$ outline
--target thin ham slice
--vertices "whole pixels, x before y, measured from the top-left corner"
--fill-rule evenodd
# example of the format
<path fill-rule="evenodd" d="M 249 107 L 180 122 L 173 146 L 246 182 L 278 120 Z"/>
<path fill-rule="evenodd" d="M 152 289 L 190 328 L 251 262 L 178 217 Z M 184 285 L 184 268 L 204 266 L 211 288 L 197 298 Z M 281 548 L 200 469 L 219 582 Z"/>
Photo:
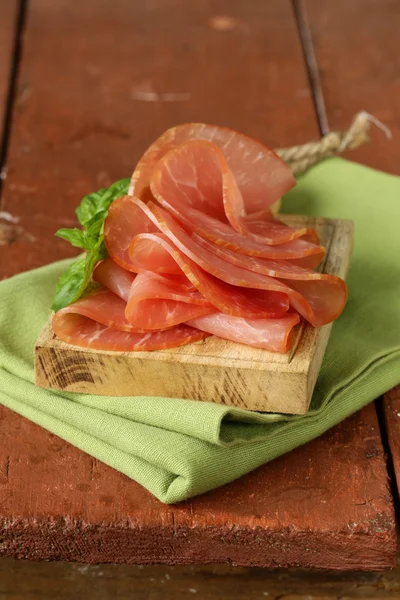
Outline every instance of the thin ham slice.
<path fill-rule="evenodd" d="M 143 261 L 143 256 L 151 257 L 153 253 L 140 250 L 142 246 L 158 245 L 163 251 L 166 257 L 172 257 L 181 270 L 187 277 L 195 288 L 215 307 L 224 313 L 240 317 L 253 318 L 276 318 L 285 314 L 289 307 L 288 295 L 284 293 L 261 290 L 253 290 L 232 285 L 223 281 L 207 272 L 182 252 L 175 247 L 167 237 L 161 234 L 138 234 L 132 241 L 129 253 L 132 261 L 138 270 L 147 273 L 153 270 L 154 266 L 150 259 L 140 264 L 135 260 L 137 250 Z M 161 257 L 161 250 L 157 255 Z"/>
<path fill-rule="evenodd" d="M 255 272 L 229 262 L 199 244 L 192 234 L 184 229 L 169 213 L 152 203 L 146 205 L 141 201 L 131 199 L 173 243 L 179 250 L 204 270 L 220 280 L 235 286 L 283 293 L 288 295 L 291 306 L 313 325 L 317 327 L 330 322 L 340 314 L 344 307 L 347 297 L 347 288 L 342 280 L 329 282 L 329 287 L 318 293 L 318 284 L 307 282 L 285 282 L 279 279 Z"/>
<path fill-rule="evenodd" d="M 110 258 L 107 258 L 97 265 L 93 273 L 93 279 L 107 288 L 119 297 L 128 302 L 129 292 L 136 275 L 124 269 Z"/>
<path fill-rule="evenodd" d="M 109 257 L 98 264 L 93 273 L 93 280 L 103 285 L 127 302 L 129 297 L 129 293 L 136 274 L 126 270 Z M 186 276 L 182 275 L 181 269 L 177 266 L 175 261 L 171 261 L 177 274 L 162 273 L 162 274 L 157 273 L 158 280 L 170 284 L 184 292 L 194 291 L 194 287 Z M 146 269 L 138 267 L 137 273 L 142 272 Z M 156 277 L 156 272 L 153 272 L 151 276 Z M 149 258 L 156 260 L 154 256 Z"/>
<path fill-rule="evenodd" d="M 159 203 L 166 208 L 182 215 L 191 210 L 192 221 L 196 210 L 196 220 L 203 224 L 210 217 L 226 225 L 230 224 L 234 229 L 241 234 L 259 239 L 262 233 L 262 240 L 265 244 L 274 245 L 285 243 L 304 236 L 308 241 L 317 242 L 318 237 L 314 229 L 308 228 L 294 228 L 288 227 L 275 219 L 267 208 L 249 215 L 241 190 L 221 150 L 213 144 L 199 139 L 179 146 L 166 153 L 158 162 L 153 169 L 150 182 L 151 191 Z"/>
<path fill-rule="evenodd" d="M 268 259 L 252 256 L 244 256 L 244 255 L 214 244 L 206 240 L 195 234 L 191 236 L 198 244 L 206 250 L 211 252 L 223 259 L 234 264 L 255 272 L 283 279 L 327 281 L 334 282 L 339 285 L 344 285 L 343 281 L 336 276 L 320 273 L 308 268 L 302 267 L 292 263 L 292 261 Z"/>
<path fill-rule="evenodd" d="M 77 314 L 90 319 L 110 328 L 128 332 L 138 332 L 143 333 L 142 329 L 139 330 L 135 327 L 126 319 L 125 314 L 126 302 L 107 288 L 101 288 L 88 295 L 80 299 L 71 305 L 58 311 L 53 318 L 53 326 L 61 327 L 68 319 L 67 315 Z"/>
<path fill-rule="evenodd" d="M 139 162 L 133 174 L 128 195 L 117 199 L 111 204 L 104 226 L 104 239 L 110 257 L 97 265 L 93 275 L 94 281 L 101 285 L 72 305 L 57 312 L 53 318 L 53 328 L 57 336 L 69 343 L 84 347 L 112 351 L 156 350 L 178 346 L 202 339 L 211 334 L 233 341 L 276 352 L 287 352 L 291 345 L 292 333 L 301 316 L 317 327 L 334 320 L 342 312 L 347 296 L 346 285 L 337 277 L 312 271 L 322 260 L 325 253 L 313 228 L 287 226 L 272 214 L 270 207 L 295 184 L 291 171 L 268 147 L 253 139 L 229 129 L 203 124 L 188 124 L 170 129 L 151 145 Z"/>
<path fill-rule="evenodd" d="M 96 267 L 93 276 L 94 280 L 102 284 L 126 302 L 118 303 L 119 317 L 124 323 L 124 330 L 150 331 L 161 329 L 166 329 L 195 317 L 215 311 L 214 307 L 198 292 L 182 272 L 178 275 L 160 275 L 155 273 L 147 272 L 137 276 L 121 267 L 109 257 Z M 108 325 L 107 318 L 101 313 L 99 318 L 91 317 L 95 320 Z M 116 304 L 115 298 L 111 306 Z"/>
<path fill-rule="evenodd" d="M 80 314 L 62 309 L 54 315 L 52 324 L 55 334 L 66 343 L 81 347 L 109 351 L 151 351 L 177 347 L 195 342 L 204 339 L 208 334 L 184 324 L 165 331 L 138 333 L 121 331 L 104 325 Z"/>
<path fill-rule="evenodd" d="M 171 128 L 154 141 L 139 161 L 132 176 L 129 194 L 137 197 L 145 202 L 151 199 L 150 180 L 155 166 L 168 151 L 193 140 L 202 140 L 211 143 L 221 150 L 228 166 L 235 179 L 242 196 L 246 213 L 256 213 L 263 210 L 271 205 L 295 185 L 295 181 L 291 170 L 271 149 L 255 139 L 230 129 L 213 125 L 197 123 L 190 123 Z"/>
<path fill-rule="evenodd" d="M 118 265 L 129 271 L 134 271 L 130 262 L 128 253 L 129 245 L 133 236 L 137 233 L 150 232 L 156 231 L 157 227 L 131 202 L 125 201 L 131 197 L 123 196 L 114 201 L 109 208 L 107 217 L 104 224 L 104 234 L 105 244 L 109 254 Z"/>
<path fill-rule="evenodd" d="M 318 267 L 325 255 L 325 248 L 304 239 L 294 239 L 288 242 L 273 246 L 248 236 L 243 235 L 234 230 L 231 226 L 197 210 L 188 206 L 182 207 L 178 210 L 173 204 L 169 204 L 161 198 L 160 203 L 179 221 L 188 229 L 211 241 L 216 244 L 248 256 L 258 256 L 272 259 L 289 260 L 298 265 L 310 268 Z"/>
<path fill-rule="evenodd" d="M 184 290 L 180 285 L 176 285 L 171 281 L 163 280 L 150 272 L 146 272 L 137 276 L 130 289 L 128 301 L 125 311 L 125 315 L 128 321 L 136 327 L 148 330 L 156 330 L 170 327 L 200 316 L 215 312 L 215 308 L 197 290 L 191 291 Z"/>
<path fill-rule="evenodd" d="M 294 313 L 290 313 L 279 319 L 243 319 L 220 313 L 215 313 L 194 319 L 187 323 L 191 326 L 206 332 L 225 339 L 259 348 L 268 350 L 273 352 L 286 353 L 291 346 L 291 339 L 293 327 L 298 324 L 300 320 L 298 314 Z"/>

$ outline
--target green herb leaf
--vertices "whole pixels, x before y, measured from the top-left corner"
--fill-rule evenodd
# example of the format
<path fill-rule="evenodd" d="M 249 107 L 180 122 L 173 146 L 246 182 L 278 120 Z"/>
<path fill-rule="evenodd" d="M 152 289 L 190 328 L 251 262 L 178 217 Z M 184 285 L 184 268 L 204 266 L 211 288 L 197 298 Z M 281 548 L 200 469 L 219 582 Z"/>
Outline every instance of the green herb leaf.
<path fill-rule="evenodd" d="M 92 218 L 97 211 L 99 206 L 101 202 L 101 198 L 104 196 L 108 189 L 102 189 L 97 192 L 92 193 L 88 195 L 83 198 L 80 204 L 75 211 L 78 218 L 79 223 L 83 226 Z"/>
<path fill-rule="evenodd" d="M 124 179 L 114 183 L 107 189 L 102 189 L 83 198 L 80 204 L 76 210 L 76 213 L 80 224 L 86 227 L 88 222 L 92 219 L 97 212 L 108 209 L 113 200 L 123 195 L 127 194 L 130 181 L 129 179 Z"/>
<path fill-rule="evenodd" d="M 87 250 L 86 254 L 79 256 L 61 276 L 56 287 L 55 295 L 53 300 L 52 309 L 56 311 L 78 300 L 87 289 L 90 282 L 93 270 L 97 262 L 104 259 L 108 256 L 104 241 L 104 221 L 107 216 L 109 207 L 114 200 L 123 195 L 127 194 L 130 180 L 124 179 L 113 184 L 107 189 L 102 189 L 83 198 L 76 212 L 79 221 L 84 229 L 60 229 L 55 235 L 68 241 L 74 246 Z"/>
<path fill-rule="evenodd" d="M 59 278 L 56 288 L 51 309 L 52 308 L 55 312 L 77 300 L 81 295 L 86 287 L 85 282 L 85 273 L 86 255 L 80 255 Z"/>
<path fill-rule="evenodd" d="M 72 229 L 64 228 L 58 230 L 55 235 L 65 240 L 70 242 L 75 247 L 85 248 L 86 241 L 85 236 L 83 231 L 77 228 Z"/>

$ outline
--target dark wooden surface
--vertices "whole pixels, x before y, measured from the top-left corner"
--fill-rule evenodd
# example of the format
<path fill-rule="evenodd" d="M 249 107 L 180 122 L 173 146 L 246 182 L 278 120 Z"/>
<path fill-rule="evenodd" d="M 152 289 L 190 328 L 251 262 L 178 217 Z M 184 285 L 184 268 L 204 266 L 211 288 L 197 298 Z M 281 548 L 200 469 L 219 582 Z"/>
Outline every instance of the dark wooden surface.
<path fill-rule="evenodd" d="M 80 195 L 128 174 L 145 145 L 161 131 L 176 122 L 191 120 L 213 121 L 244 130 L 277 147 L 318 137 L 318 125 L 290 1 L 193 1 L 189 12 L 179 0 L 133 3 L 126 0 L 114 4 L 111 12 L 109 1 L 60 2 L 55 11 L 53 0 L 30 0 L 8 159 L 9 174 L 2 197 L 3 209 L 20 218 L 20 226 L 14 229 L 1 247 L 0 278 L 66 256 L 69 248 L 51 235 L 58 226 L 73 223 L 73 210 Z M 165 561 L 228 560 L 236 564 L 289 565 L 296 564 L 326 568 L 383 568 L 394 564 L 394 516 L 378 423 L 373 405 L 320 439 L 226 487 L 176 507 L 163 507 L 138 485 L 3 408 L 0 423 L 1 447 L 0 514 L 5 530 L 2 552 L 22 557 L 92 561 L 117 560 L 154 560 L 157 545 Z M 335 46 L 331 33 L 322 35 L 327 10 L 330 24 L 337 24 L 338 46 L 353 43 L 340 37 L 344 20 L 337 11 L 344 3 L 306 3 L 311 32 L 319 31 L 315 45 L 324 94 L 335 75 L 335 54 L 344 50 Z M 12 564 L 11 576 L 0 580 L 0 594 L 17 594 L 11 578 L 27 569 L 25 562 L 11 563 L 7 558 L 2 573 Z M 220 567 L 197 571 L 208 580 L 236 572 Z M 335 105 L 347 105 L 330 84 L 332 104 L 327 103 L 329 120 Z M 343 110 L 330 125 L 346 127 L 352 115 Z M 186 586 L 187 579 L 174 587 L 174 594 L 191 594 L 195 586 Z M 395 116 L 394 94 L 379 104 Z M 354 25 L 346 34 L 353 39 L 364 33 Z M 352 113 L 361 108 L 376 110 L 359 101 Z M 226 576 L 227 593 L 237 593 Z M 380 582 L 377 588 L 383 594 L 390 588 Z M 389 153 L 386 144 L 378 157 Z M 144 578 L 155 568 L 145 567 Z M 177 573 L 195 573 L 182 567 Z M 377 116 L 386 120 L 381 108 Z M 254 587 L 254 598 L 262 590 Z"/>
<path fill-rule="evenodd" d="M 154 0 L 150 2 L 87 0 L 80 2 L 63 2 L 54 10 L 54 0 L 31 0 L 28 5 L 23 57 L 20 70 L 9 151 L 8 176 L 2 199 L 3 209 L 21 218 L 19 234 L 2 251 L 0 277 L 38 266 L 73 253 L 65 242 L 53 236 L 57 228 L 74 224 L 74 210 L 81 196 L 129 175 L 144 149 L 165 129 L 180 122 L 193 121 L 214 122 L 241 130 L 267 141 L 273 146 L 297 143 L 319 134 L 289 0 L 254 0 L 248 3 L 237 0 L 191 0 L 190 6 L 181 0 Z M 229 29 L 221 30 L 217 16 L 230 15 Z"/>
<path fill-rule="evenodd" d="M 110 600 L 115 598 L 119 600 L 186 600 L 190 599 L 211 600 L 386 600 L 398 600 L 400 596 L 400 565 L 393 571 L 381 573 L 316 571 L 301 569 L 267 569 L 234 567 L 226 565 L 201 566 L 197 565 L 168 567 L 159 565 L 152 566 L 130 565 L 86 565 L 62 562 L 40 563 L 3 558 L 0 562 L 0 600 L 72 600 Z"/>
<path fill-rule="evenodd" d="M 399 494 L 400 486 L 400 385 L 386 393 L 383 399 L 383 406 L 387 437 L 392 460 L 394 473 L 396 481 L 397 495 Z"/>
<path fill-rule="evenodd" d="M 164 506 L 139 485 L 36 426 L 5 409 L 0 412 L 0 463 L 3 473 L 1 488 L 2 554 L 24 558 L 78 561 L 88 563 L 114 562 L 137 563 L 195 564 L 224 562 L 246 566 L 301 566 L 347 570 L 360 568 L 374 570 L 388 568 L 394 564 L 396 542 L 394 517 L 380 435 L 373 404 L 322 437 L 271 463 L 231 484 L 175 506 Z"/>
<path fill-rule="evenodd" d="M 382 121 L 391 130 L 392 138 L 389 142 L 384 134 L 375 127 L 371 132 L 372 142 L 348 154 L 350 158 L 372 167 L 400 175 L 400 55 L 399 51 L 400 5 L 396 0 L 337 0 L 328 4 L 317 0 L 302 0 L 316 57 L 323 96 L 327 121 L 331 129 L 344 128 L 356 111 L 364 109 Z M 399 393 L 397 389 L 386 396 L 382 407 L 388 432 L 388 441 L 397 483 L 396 497 L 397 502 L 400 477 L 400 426 L 396 423 L 400 410 Z"/>
<path fill-rule="evenodd" d="M 351 159 L 394 174 L 400 174 L 400 55 L 399 50 L 400 8 L 398 0 L 336 0 L 332 3 L 319 0 L 302 0 L 305 7 L 316 57 L 329 126 L 331 130 L 347 128 L 354 114 L 361 110 L 367 110 L 391 129 L 392 141 L 388 141 L 384 133 L 375 128 L 371 132 L 372 142 L 348 154 Z"/>
<path fill-rule="evenodd" d="M 13 60 L 13 54 L 18 3 L 14 0 L 2 0 L 0 3 L 0 148 L 2 143 L 3 126 L 7 104 Z"/>

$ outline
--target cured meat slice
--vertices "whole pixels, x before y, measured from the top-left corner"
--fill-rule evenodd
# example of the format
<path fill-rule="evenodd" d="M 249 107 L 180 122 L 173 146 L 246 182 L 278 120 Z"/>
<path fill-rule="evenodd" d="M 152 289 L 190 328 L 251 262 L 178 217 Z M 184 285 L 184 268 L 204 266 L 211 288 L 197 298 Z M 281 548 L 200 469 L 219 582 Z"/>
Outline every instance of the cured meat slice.
<path fill-rule="evenodd" d="M 182 287 L 166 279 L 162 279 L 150 272 L 146 272 L 137 276 L 130 289 L 128 302 L 125 311 L 125 316 L 135 327 L 147 330 L 157 330 L 173 326 L 199 316 L 215 312 L 215 308 L 197 291 L 184 291 Z"/>
<path fill-rule="evenodd" d="M 80 299 L 71 305 L 58 311 L 53 318 L 53 328 L 65 322 L 67 315 L 80 315 L 88 318 L 110 328 L 117 329 L 121 331 L 134 332 L 144 332 L 135 327 L 126 319 L 125 314 L 126 302 L 108 289 L 102 288 Z"/>
<path fill-rule="evenodd" d="M 150 183 L 151 191 L 159 203 L 169 210 L 184 214 L 192 209 L 205 216 L 211 217 L 225 224 L 229 222 L 236 231 L 242 234 L 260 237 L 262 232 L 262 242 L 271 245 L 285 243 L 304 236 L 313 242 L 319 240 L 315 230 L 308 228 L 290 228 L 273 218 L 269 210 L 264 208 L 253 216 L 248 214 L 240 188 L 221 150 L 209 142 L 196 140 L 188 142 L 168 152 L 154 167 Z"/>
<path fill-rule="evenodd" d="M 207 272 L 172 244 L 167 237 L 159 234 L 140 234 L 133 238 L 130 249 L 130 257 L 136 265 L 135 257 L 137 250 L 143 255 L 151 256 L 151 252 L 141 252 L 140 247 L 155 244 L 159 246 L 165 253 L 170 255 L 176 262 L 196 289 L 215 307 L 224 313 L 241 317 L 254 318 L 280 317 L 286 313 L 289 307 L 288 294 L 274 291 L 249 289 L 232 285 L 221 280 Z M 153 265 L 150 261 L 140 265 L 144 272 L 152 271 Z"/>
<path fill-rule="evenodd" d="M 202 247 L 227 261 L 252 271 L 274 277 L 285 279 L 325 281 L 335 282 L 339 285 L 345 284 L 340 278 L 332 275 L 320 273 L 308 268 L 301 267 L 289 261 L 268 259 L 252 256 L 247 256 L 240 254 L 228 249 L 214 244 L 206 240 L 195 234 L 191 237 Z"/>
<path fill-rule="evenodd" d="M 330 294 L 325 293 L 315 296 L 315 288 L 312 292 L 312 304 L 307 296 L 307 287 L 302 285 L 303 293 L 298 292 L 298 281 L 295 288 L 291 280 L 290 285 L 278 279 L 270 277 L 264 274 L 254 272 L 237 265 L 232 264 L 200 245 L 196 239 L 187 231 L 166 211 L 152 203 L 146 205 L 138 200 L 132 200 L 173 243 L 179 250 L 204 270 L 225 282 L 237 286 L 256 289 L 260 289 L 284 293 L 288 295 L 291 306 L 313 325 L 317 327 L 330 322 L 340 314 L 344 307 L 347 297 L 347 288 L 342 280 L 330 282 Z"/>
<path fill-rule="evenodd" d="M 160 203 L 180 221 L 186 228 L 196 232 L 202 237 L 227 248 L 245 255 L 265 257 L 265 258 L 290 260 L 303 267 L 313 268 L 320 264 L 325 255 L 325 248 L 303 239 L 295 239 L 288 242 L 273 246 L 266 244 L 265 240 L 260 241 L 249 236 L 245 236 L 234 230 L 231 226 L 188 206 L 178 210 L 171 204 L 162 199 Z"/>
<path fill-rule="evenodd" d="M 93 279 L 127 302 L 128 300 L 131 287 L 136 275 L 122 268 L 110 258 L 108 258 L 97 265 L 93 273 Z M 160 281 L 173 286 L 183 292 L 195 291 L 195 288 L 185 275 L 183 275 L 181 270 L 173 260 L 174 268 L 179 274 L 169 274 L 165 273 L 161 274 L 154 272 L 151 273 L 152 277 L 156 278 Z M 139 273 L 148 270 L 139 264 L 137 272 Z"/>
<path fill-rule="evenodd" d="M 169 150 L 193 140 L 204 140 L 213 144 L 221 150 L 229 168 L 235 178 L 244 202 L 246 213 L 258 212 L 268 207 L 295 185 L 295 181 L 290 168 L 269 148 L 260 142 L 248 136 L 227 128 L 197 123 L 190 123 L 171 128 L 159 137 L 148 149 L 137 164 L 132 177 L 129 193 L 145 201 L 151 199 L 149 184 L 154 167 Z"/>
<path fill-rule="evenodd" d="M 298 313 L 289 313 L 281 318 L 277 319 L 246 319 L 234 317 L 218 312 L 191 320 L 187 323 L 196 328 L 225 339 L 259 348 L 281 353 L 286 353 L 291 346 L 291 338 L 293 327 L 300 322 Z"/>
<path fill-rule="evenodd" d="M 93 273 L 93 279 L 109 289 L 115 294 L 127 302 L 129 295 L 129 291 L 136 275 L 126 270 L 120 266 L 110 258 L 107 258 L 97 265 Z"/>
<path fill-rule="evenodd" d="M 130 262 L 128 254 L 129 245 L 133 236 L 137 233 L 156 231 L 157 227 L 134 205 L 136 204 L 129 202 L 130 196 L 123 196 L 113 201 L 108 211 L 108 215 L 104 224 L 104 240 L 109 254 L 117 264 L 129 271 L 134 271 Z"/>
<path fill-rule="evenodd" d="M 204 339 L 208 334 L 184 324 L 165 331 L 141 333 L 126 332 L 111 328 L 80 314 L 71 312 L 63 312 L 68 309 L 62 309 L 53 316 L 53 330 L 60 339 L 67 343 L 86 348 L 110 351 L 146 351 L 159 350 L 181 346 Z"/>
<path fill-rule="evenodd" d="M 233 230 L 230 226 L 196 211 L 201 221 L 192 219 L 192 212 L 186 210 L 183 214 L 188 214 L 190 219 L 178 215 L 179 220 L 188 228 L 194 230 L 202 236 L 211 240 L 217 244 L 247 255 L 257 256 L 275 259 L 289 259 L 296 265 L 313 268 L 319 264 L 324 256 L 325 250 L 321 247 L 299 239 L 273 247 L 245 237 Z M 130 196 L 124 196 L 115 200 L 111 206 L 105 224 L 105 241 L 108 252 L 116 263 L 131 272 L 137 272 L 136 268 L 130 259 L 128 251 L 130 242 L 135 235 L 140 233 L 157 231 L 158 229 L 137 205 Z M 140 251 L 153 253 L 152 257 L 143 256 L 144 260 L 150 259 L 158 273 L 180 273 L 174 260 L 167 256 L 159 256 L 160 248 L 156 245 L 143 246 Z M 140 261 L 138 253 L 135 258 Z"/>

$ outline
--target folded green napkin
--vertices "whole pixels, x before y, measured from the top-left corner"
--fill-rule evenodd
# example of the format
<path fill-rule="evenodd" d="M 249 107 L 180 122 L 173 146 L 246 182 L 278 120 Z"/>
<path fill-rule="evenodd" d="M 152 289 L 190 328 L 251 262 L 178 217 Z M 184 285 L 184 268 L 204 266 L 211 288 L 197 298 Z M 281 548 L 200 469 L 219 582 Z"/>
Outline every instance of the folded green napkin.
<path fill-rule="evenodd" d="M 306 416 L 289 416 L 253 413 L 216 404 L 155 397 L 132 397 L 116 398 L 53 392 L 37 388 L 33 384 L 33 344 L 49 314 L 49 307 L 55 283 L 68 260 L 10 278 L 0 284 L 0 402 L 142 484 L 164 503 L 174 503 L 222 485 L 316 437 L 396 384 L 400 381 L 400 179 L 339 159 L 331 159 L 315 167 L 299 180 L 298 186 L 285 197 L 284 212 L 353 219 L 355 223 L 355 245 L 348 282 L 349 298 L 345 311 L 334 325 L 309 412 Z"/>

